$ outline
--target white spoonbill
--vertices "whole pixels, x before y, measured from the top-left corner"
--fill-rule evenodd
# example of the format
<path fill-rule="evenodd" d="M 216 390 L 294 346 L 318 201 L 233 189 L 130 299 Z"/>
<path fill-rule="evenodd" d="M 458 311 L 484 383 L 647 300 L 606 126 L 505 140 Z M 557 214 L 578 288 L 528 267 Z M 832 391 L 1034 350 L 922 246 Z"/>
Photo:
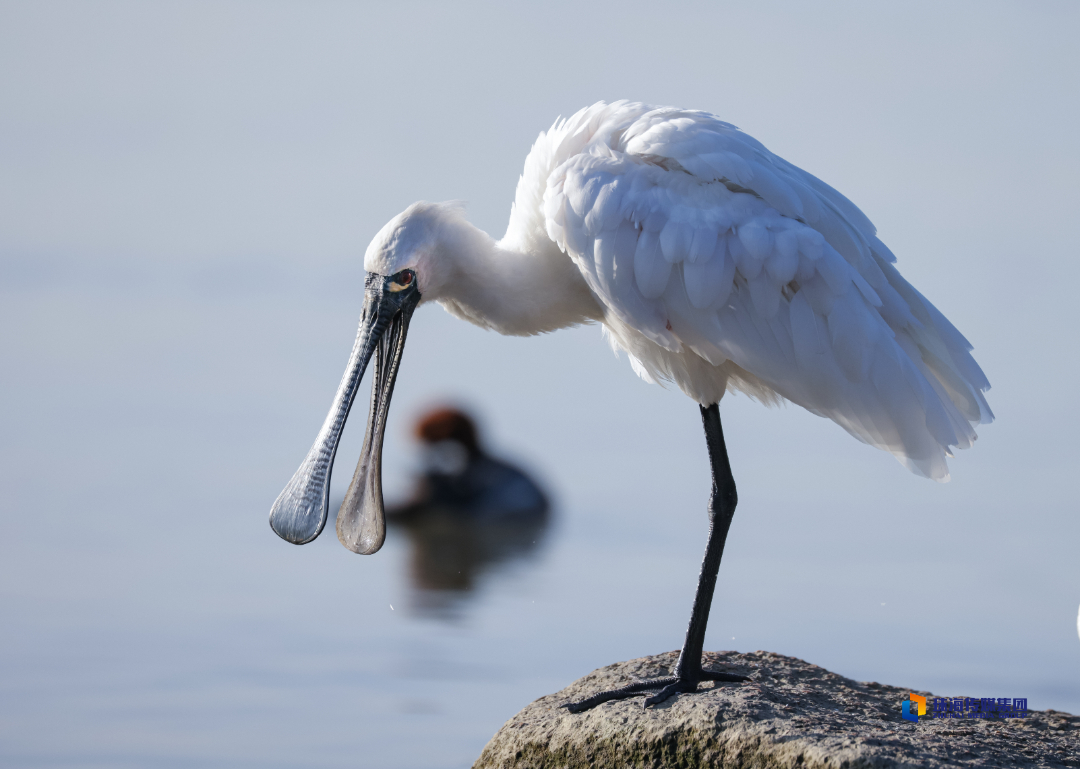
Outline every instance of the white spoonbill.
<path fill-rule="evenodd" d="M 893 266 L 895 259 L 861 210 L 831 187 L 772 153 L 745 133 L 705 112 L 623 102 L 594 104 L 541 134 L 525 161 L 506 233 L 499 241 L 470 224 L 455 204 L 416 203 L 391 220 L 374 238 L 365 253 L 365 300 L 355 347 L 327 418 L 304 462 L 274 504 L 269 521 L 277 534 L 298 545 L 315 539 L 327 519 L 330 475 L 338 440 L 368 361 L 375 354 L 373 389 L 364 448 L 336 522 L 339 540 L 354 553 L 373 553 L 382 546 L 385 531 L 381 479 L 381 451 L 387 413 L 412 313 L 421 302 L 437 301 L 453 315 L 504 334 L 531 335 L 598 320 L 614 348 L 627 352 L 634 371 L 648 381 L 671 381 L 700 405 L 712 472 L 709 537 L 685 642 L 673 676 L 624 687 L 569 706 L 575 713 L 605 701 L 659 688 L 645 706 L 696 688 L 701 680 L 740 681 L 742 677 L 701 668 L 702 647 L 718 569 L 737 498 L 717 406 L 727 390 L 737 390 L 770 405 L 786 399 L 835 422 L 859 440 L 890 452 L 911 472 L 945 481 L 951 447 L 968 448 L 977 437 L 971 426 L 994 418 L 983 395 L 990 384 L 970 354 L 971 344 Z"/>

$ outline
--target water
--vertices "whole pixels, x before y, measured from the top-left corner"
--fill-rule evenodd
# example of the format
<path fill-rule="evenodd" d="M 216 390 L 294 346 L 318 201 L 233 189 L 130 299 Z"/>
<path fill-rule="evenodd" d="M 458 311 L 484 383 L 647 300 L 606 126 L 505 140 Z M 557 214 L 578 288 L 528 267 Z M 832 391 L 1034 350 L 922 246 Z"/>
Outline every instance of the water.
<path fill-rule="evenodd" d="M 367 767 L 443 769 L 469 766 L 498 727 L 526 704 L 607 663 L 679 647 L 706 534 L 707 465 L 696 408 L 680 395 L 642 384 L 606 349 L 595 327 L 521 341 L 480 332 L 432 308 L 417 313 L 394 401 L 386 453 L 387 496 L 402 495 L 416 458 L 406 432 L 410 416 L 425 404 L 449 398 L 474 405 L 492 446 L 536 472 L 555 497 L 552 525 L 514 554 L 476 565 L 467 590 L 416 589 L 413 539 L 396 527 L 375 557 L 354 556 L 327 534 L 304 548 L 283 543 L 266 526 L 268 507 L 313 440 L 350 348 L 360 301 L 346 286 L 329 291 L 285 279 L 246 291 L 218 292 L 208 285 L 149 276 L 41 274 L 27 266 L 8 272 L 0 314 L 4 354 L 0 568 L 0 759 L 5 765 L 45 767 Z M 1033 708 L 1080 709 L 1074 544 L 1079 533 L 1063 468 L 1069 457 L 1026 459 L 1039 407 L 984 431 L 989 438 L 954 462 L 954 482 L 941 486 L 908 475 L 890 458 L 859 445 L 833 426 L 793 408 L 770 412 L 739 397 L 723 410 L 741 501 L 729 539 L 706 645 L 709 649 L 768 650 L 799 656 L 845 675 L 952 695 L 1028 697 Z M 359 450 L 361 423 L 355 414 L 339 456 L 334 495 L 341 496 Z M 1025 413 L 1006 383 L 994 407 Z"/>

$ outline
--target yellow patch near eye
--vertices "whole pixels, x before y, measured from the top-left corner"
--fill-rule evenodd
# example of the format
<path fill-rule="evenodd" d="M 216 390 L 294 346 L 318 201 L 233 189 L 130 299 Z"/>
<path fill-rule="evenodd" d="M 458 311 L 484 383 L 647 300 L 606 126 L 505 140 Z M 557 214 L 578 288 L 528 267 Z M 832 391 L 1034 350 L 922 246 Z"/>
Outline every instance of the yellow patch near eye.
<path fill-rule="evenodd" d="M 399 292 L 415 283 L 415 273 L 410 270 L 403 270 L 396 274 L 388 285 L 389 292 Z"/>

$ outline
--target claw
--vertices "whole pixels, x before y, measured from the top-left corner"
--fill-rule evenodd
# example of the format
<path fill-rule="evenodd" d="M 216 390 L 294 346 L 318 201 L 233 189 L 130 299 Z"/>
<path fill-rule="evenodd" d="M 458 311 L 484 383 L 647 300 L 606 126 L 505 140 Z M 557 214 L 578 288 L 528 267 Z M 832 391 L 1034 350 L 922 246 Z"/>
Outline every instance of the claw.
<path fill-rule="evenodd" d="M 646 698 L 643 704 L 643 709 L 647 709 L 652 705 L 658 704 L 668 699 L 676 694 L 693 692 L 697 690 L 697 682 L 678 680 L 664 687 L 656 694 Z"/>
<path fill-rule="evenodd" d="M 674 684 L 670 684 L 666 686 L 651 697 L 646 697 L 642 707 L 643 712 L 649 710 L 649 705 L 657 705 L 662 702 L 686 691 L 692 691 L 698 688 L 698 684 L 688 684 L 678 680 Z"/>
<path fill-rule="evenodd" d="M 646 690 L 662 687 L 678 681 L 671 677 L 649 681 L 638 681 L 620 688 L 603 692 L 575 703 L 567 703 L 562 706 L 567 708 L 570 713 L 578 713 L 592 708 L 600 704 L 613 700 L 626 698 Z"/>
<path fill-rule="evenodd" d="M 749 677 L 740 675 L 706 670 L 701 670 L 701 680 L 705 680 L 727 682 L 741 682 L 749 680 Z"/>
<path fill-rule="evenodd" d="M 577 702 L 571 702 L 560 705 L 572 713 L 579 713 L 609 701 L 631 697 L 641 692 L 656 689 L 661 690 L 644 700 L 643 707 L 646 709 L 651 706 L 662 702 L 679 693 L 692 693 L 698 691 L 698 683 L 705 680 L 734 683 L 750 680 L 747 676 L 704 670 L 700 670 L 684 678 L 672 676 L 651 680 L 637 681 L 619 688 L 602 692 Z"/>

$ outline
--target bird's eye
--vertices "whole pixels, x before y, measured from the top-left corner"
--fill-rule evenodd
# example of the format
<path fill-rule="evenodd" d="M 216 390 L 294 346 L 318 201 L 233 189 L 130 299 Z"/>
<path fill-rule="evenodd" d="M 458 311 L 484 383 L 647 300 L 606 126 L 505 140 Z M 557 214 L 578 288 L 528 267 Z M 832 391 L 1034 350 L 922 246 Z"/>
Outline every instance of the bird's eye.
<path fill-rule="evenodd" d="M 388 287 L 391 292 L 398 292 L 403 290 L 413 284 L 415 280 L 415 273 L 411 270 L 407 269 L 401 271 L 393 276 Z"/>

